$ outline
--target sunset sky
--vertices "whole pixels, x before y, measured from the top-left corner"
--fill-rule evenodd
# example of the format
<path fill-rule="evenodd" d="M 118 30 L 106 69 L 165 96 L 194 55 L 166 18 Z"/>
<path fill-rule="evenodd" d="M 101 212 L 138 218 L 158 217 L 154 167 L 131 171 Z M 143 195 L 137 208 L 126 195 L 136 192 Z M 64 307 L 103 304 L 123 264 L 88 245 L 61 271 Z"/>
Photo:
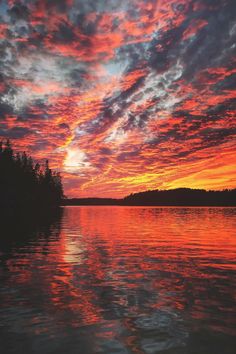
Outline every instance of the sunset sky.
<path fill-rule="evenodd" d="M 167 189 L 181 187 L 219 189 L 236 187 L 236 122 L 235 118 L 236 98 L 236 0 L 12 0 L 0 0 L 0 139 L 10 138 L 16 150 L 29 152 L 36 161 L 50 160 L 51 167 L 61 171 L 66 195 L 82 197 L 91 196 L 121 197 L 130 193 L 151 189 Z"/>

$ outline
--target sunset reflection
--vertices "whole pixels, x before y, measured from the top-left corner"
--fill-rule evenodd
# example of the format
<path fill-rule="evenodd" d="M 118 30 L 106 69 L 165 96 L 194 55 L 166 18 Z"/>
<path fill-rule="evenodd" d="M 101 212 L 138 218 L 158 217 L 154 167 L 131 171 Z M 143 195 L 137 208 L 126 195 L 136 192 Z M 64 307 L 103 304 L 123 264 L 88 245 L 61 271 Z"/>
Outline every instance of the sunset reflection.
<path fill-rule="evenodd" d="M 150 353 L 147 349 L 150 344 L 154 348 L 185 348 L 190 340 L 199 340 L 200 331 L 223 334 L 229 339 L 235 332 L 235 318 L 229 315 L 233 312 L 234 300 L 233 296 L 236 286 L 233 275 L 236 269 L 235 255 L 236 251 L 236 241 L 234 235 L 236 216 L 234 208 L 164 208 L 142 207 L 66 207 L 62 219 L 46 238 L 43 232 L 37 240 L 27 243 L 19 249 L 12 249 L 5 265 L 11 277 L 3 280 L 7 286 L 17 289 L 16 294 L 6 290 L 2 295 L 5 306 L 4 312 L 10 319 L 8 325 L 11 329 L 11 321 L 16 321 L 17 330 L 23 333 L 28 326 L 32 335 L 36 336 L 50 334 L 62 341 L 67 337 L 67 331 L 77 334 L 85 347 L 85 353 L 95 353 L 103 347 L 105 353 L 109 353 L 109 347 L 128 348 L 135 353 Z M 17 312 L 22 313 L 23 329 L 20 317 L 9 311 L 13 303 Z M 159 333 L 165 333 L 165 339 L 160 339 Z M 153 330 L 156 335 L 148 336 Z M 65 334 L 59 339 L 61 331 Z M 34 315 L 35 305 L 37 309 Z"/>

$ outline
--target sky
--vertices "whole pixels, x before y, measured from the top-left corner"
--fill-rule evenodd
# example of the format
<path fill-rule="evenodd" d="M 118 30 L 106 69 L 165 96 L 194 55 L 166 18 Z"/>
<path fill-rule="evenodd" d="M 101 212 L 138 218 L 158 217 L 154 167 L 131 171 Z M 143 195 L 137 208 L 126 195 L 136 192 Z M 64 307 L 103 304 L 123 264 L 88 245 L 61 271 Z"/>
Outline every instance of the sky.
<path fill-rule="evenodd" d="M 131 193 L 152 189 L 169 189 L 183 187 L 213 189 L 236 188 L 236 122 L 235 118 L 236 102 L 236 0 L 95 0 L 0 0 L 0 139 L 10 138 L 14 147 L 20 151 L 26 151 L 37 161 L 42 162 L 48 158 L 52 168 L 61 171 L 66 195 L 70 197 L 121 197 Z"/>

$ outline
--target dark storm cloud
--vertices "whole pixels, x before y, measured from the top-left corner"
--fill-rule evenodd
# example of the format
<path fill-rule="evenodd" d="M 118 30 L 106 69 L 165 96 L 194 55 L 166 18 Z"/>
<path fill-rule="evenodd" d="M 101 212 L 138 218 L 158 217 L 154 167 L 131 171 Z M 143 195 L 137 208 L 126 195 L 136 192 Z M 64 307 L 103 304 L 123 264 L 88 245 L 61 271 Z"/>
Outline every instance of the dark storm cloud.
<path fill-rule="evenodd" d="M 171 64 L 176 61 L 176 52 L 175 54 L 176 48 L 181 44 L 181 38 L 185 28 L 187 27 L 185 23 L 178 27 L 179 28 L 174 28 L 162 33 L 158 34 L 156 39 L 153 40 L 150 46 L 149 51 L 150 55 L 148 61 L 149 66 L 159 72 L 167 71 Z M 189 19 L 184 22 L 189 22 Z M 178 50 L 179 52 L 179 47 Z"/>
<path fill-rule="evenodd" d="M 135 150 L 133 151 L 125 152 L 118 155 L 116 159 L 117 161 L 122 162 L 129 160 L 135 157 L 136 158 L 137 158 L 139 154 L 139 150 Z"/>
<path fill-rule="evenodd" d="M 228 110 L 230 112 L 234 112 L 236 109 L 236 99 L 234 98 L 224 101 L 221 103 L 208 109 L 207 112 L 206 111 L 208 117 L 216 117 L 216 119 L 224 119 L 224 115 L 227 111 Z"/>
<path fill-rule="evenodd" d="M 0 120 L 3 120 L 5 116 L 13 113 L 14 112 L 12 107 L 11 105 L 0 101 Z"/>
<path fill-rule="evenodd" d="M 46 0 L 46 7 L 49 9 L 53 9 L 58 11 L 62 13 L 63 13 L 68 10 L 69 6 L 67 1 L 65 0 Z"/>
<path fill-rule="evenodd" d="M 0 136 L 10 139 L 21 139 L 25 137 L 30 134 L 31 134 L 31 130 L 27 128 L 21 127 L 12 127 L 14 128 L 6 129 L 1 129 L 0 127 Z"/>
<path fill-rule="evenodd" d="M 79 10 L 82 13 L 88 13 L 95 12 L 99 13 L 105 11 L 110 12 L 124 8 L 127 8 L 127 1 L 125 0 L 121 0 L 118 2 L 115 0 L 102 0 L 96 1 L 90 0 L 86 1 L 82 0 L 74 0 L 74 4 L 75 8 Z"/>
<path fill-rule="evenodd" d="M 96 33 L 97 23 L 98 15 L 94 21 L 88 21 L 84 13 L 78 12 L 80 13 L 72 14 L 71 18 L 74 25 L 78 27 L 83 34 L 89 37 L 90 36 L 94 35 Z M 87 44 L 85 43 L 84 43 L 85 45 Z"/>
<path fill-rule="evenodd" d="M 196 72 L 206 68 L 227 64 L 229 60 L 230 56 L 234 55 L 236 49 L 233 45 L 236 39 L 236 32 L 233 28 L 236 18 L 235 1 L 230 1 L 226 2 L 215 2 L 214 5 L 222 3 L 223 4 L 219 11 L 218 7 L 214 10 L 209 11 L 207 8 L 205 11 L 200 11 L 195 15 L 209 23 L 196 34 L 194 40 L 189 43 L 188 42 L 183 50 L 183 61 L 187 64 L 185 70 L 184 77 L 191 79 Z"/>
<path fill-rule="evenodd" d="M 235 0 L 171 0 L 167 1 L 147 0 L 96 0 L 19 0 L 0 3 L 0 110 L 1 136 L 21 140 L 22 146 L 28 146 L 40 158 L 45 154 L 54 156 L 56 165 L 61 157 L 65 169 L 69 174 L 77 164 L 82 169 L 81 173 L 95 181 L 101 177 L 105 181 L 111 175 L 119 182 L 122 176 L 119 164 L 129 173 L 139 174 L 159 171 L 159 161 L 163 171 L 181 160 L 195 161 L 202 158 L 204 150 L 212 148 L 219 149 L 225 144 L 231 145 L 235 135 L 234 113 L 235 109 L 235 61 L 236 21 Z M 116 160 L 116 166 L 111 164 Z"/>
<path fill-rule="evenodd" d="M 28 7 L 21 3 L 16 1 L 15 3 L 7 12 L 10 18 L 11 23 L 15 24 L 16 22 L 20 20 L 25 20 L 26 22 L 29 18 L 30 13 Z"/>
<path fill-rule="evenodd" d="M 68 124 L 62 123 L 60 124 L 59 125 L 60 128 L 65 130 L 69 129 L 69 128 Z"/>
<path fill-rule="evenodd" d="M 218 83 L 214 85 L 213 90 L 217 91 L 228 90 L 236 90 L 236 73 L 234 74 L 233 74 L 226 76 L 223 80 L 218 82 Z"/>
<path fill-rule="evenodd" d="M 72 87 L 73 86 L 77 87 L 81 86 L 81 83 L 84 82 L 84 78 L 87 73 L 87 70 L 84 68 L 78 68 L 74 67 L 76 68 L 70 70 L 68 73 L 68 79 Z"/>
<path fill-rule="evenodd" d="M 102 155 L 112 155 L 112 150 L 106 147 L 102 147 L 104 148 L 100 148 L 99 150 Z"/>
<path fill-rule="evenodd" d="M 60 23 L 57 29 L 58 30 L 53 33 L 53 41 L 60 43 L 69 43 L 73 42 L 76 38 L 75 33 L 74 35 L 74 30 L 71 26 L 70 28 L 67 23 Z"/>

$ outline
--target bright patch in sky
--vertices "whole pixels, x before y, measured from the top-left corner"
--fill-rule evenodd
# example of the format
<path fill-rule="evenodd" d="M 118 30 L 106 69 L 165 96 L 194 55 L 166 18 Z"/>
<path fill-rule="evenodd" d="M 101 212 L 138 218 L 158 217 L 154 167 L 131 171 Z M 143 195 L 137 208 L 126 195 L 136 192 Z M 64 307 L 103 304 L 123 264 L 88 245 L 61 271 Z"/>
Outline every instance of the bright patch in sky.
<path fill-rule="evenodd" d="M 235 0 L 108 0 L 2 0 L 0 6 L 0 139 L 10 138 L 17 149 L 28 151 L 38 162 L 49 158 L 53 168 L 62 171 L 66 195 L 71 196 L 107 196 L 118 197 L 145 189 L 186 187 L 216 189 L 236 187 L 235 135 L 236 131 L 235 115 L 236 101 L 235 87 L 236 73 L 236 21 Z"/>

